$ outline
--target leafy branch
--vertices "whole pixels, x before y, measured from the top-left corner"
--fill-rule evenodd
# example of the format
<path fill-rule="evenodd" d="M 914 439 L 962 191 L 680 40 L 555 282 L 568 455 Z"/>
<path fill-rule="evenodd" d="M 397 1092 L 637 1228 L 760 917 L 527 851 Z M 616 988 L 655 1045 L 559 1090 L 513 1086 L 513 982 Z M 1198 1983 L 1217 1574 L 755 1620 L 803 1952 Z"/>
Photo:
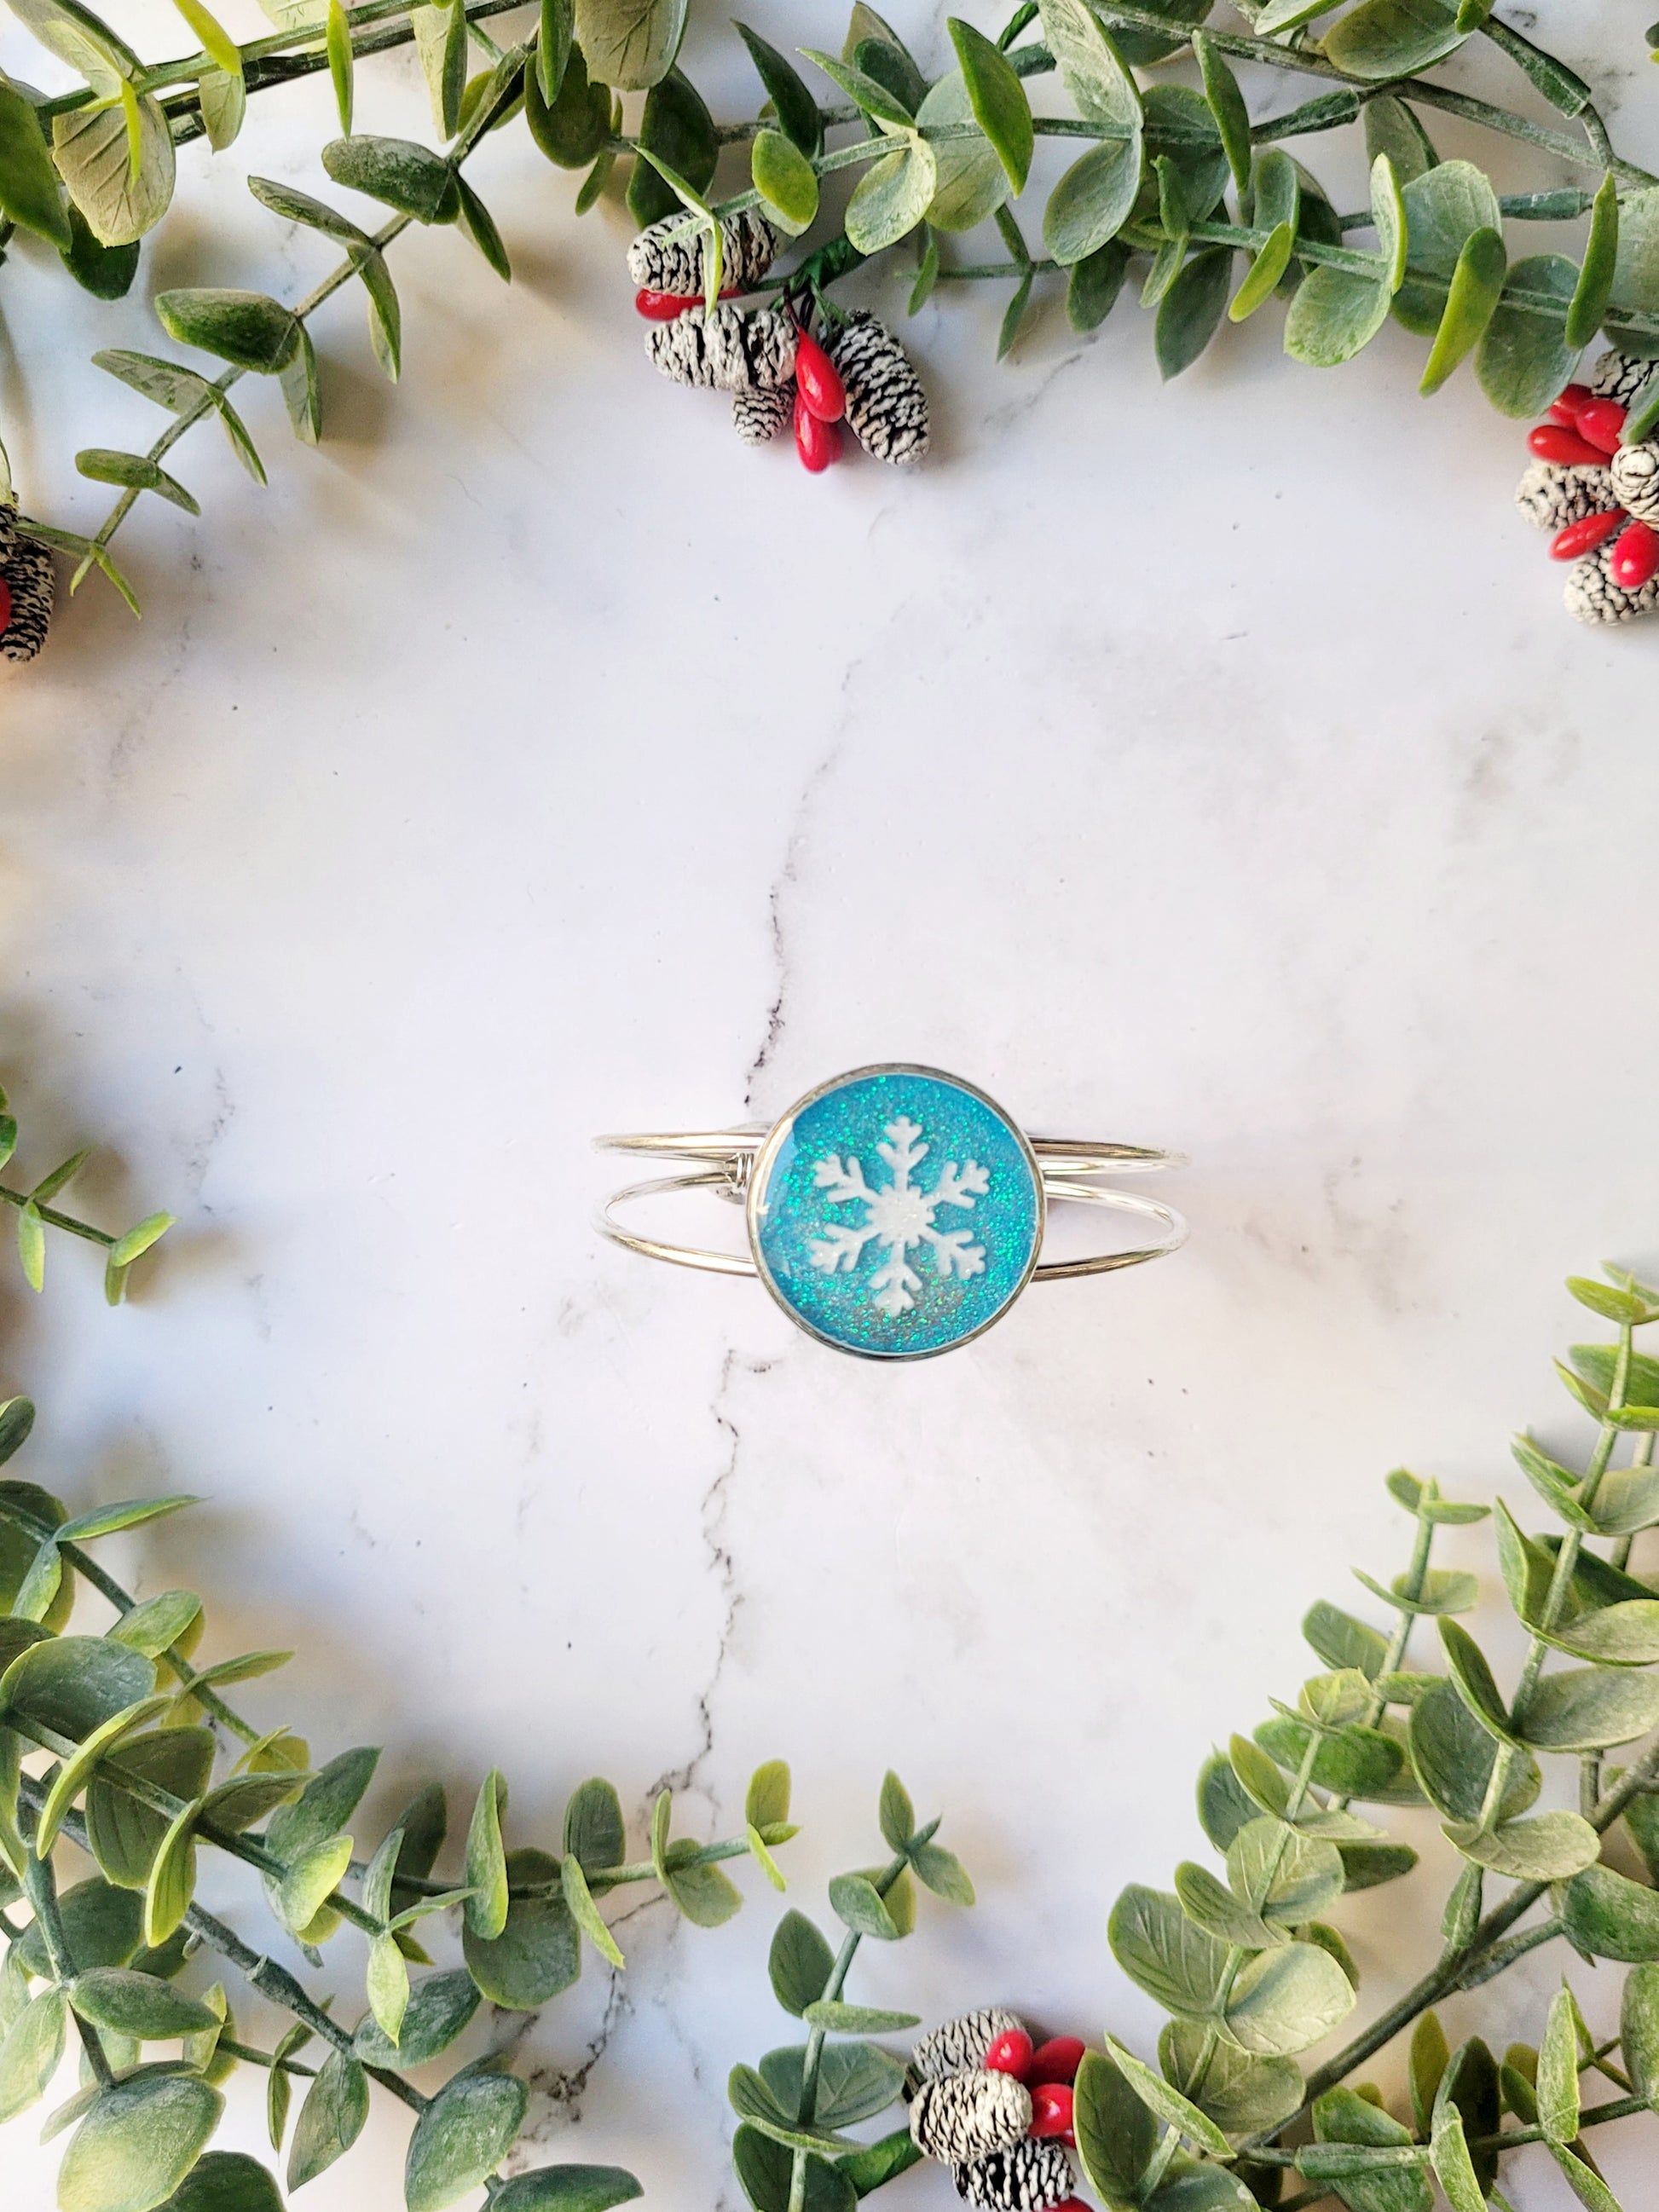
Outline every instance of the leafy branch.
<path fill-rule="evenodd" d="M 832 82 L 826 100 L 786 55 L 739 25 L 768 104 L 757 117 L 719 124 L 678 62 L 686 0 L 540 0 L 535 27 L 503 56 L 483 27 L 509 0 L 376 1 L 237 45 L 196 0 L 182 9 L 203 43 L 195 52 L 148 64 L 96 17 L 64 0 L 29 0 L 31 25 L 86 81 L 39 105 L 0 85 L 0 210 L 52 240 L 79 280 L 109 298 L 131 283 L 140 237 L 161 217 L 173 193 L 173 146 L 204 131 L 221 149 L 233 142 L 251 94 L 327 68 L 346 135 L 322 150 L 330 176 L 387 204 L 392 219 L 371 233 L 309 195 L 252 180 L 265 205 L 344 246 L 347 258 L 294 308 L 246 292 L 169 292 L 156 305 L 169 334 L 228 363 L 217 378 L 131 350 L 100 353 L 99 363 L 174 416 L 145 453 L 83 448 L 81 472 L 120 488 L 113 509 L 91 538 L 23 518 L 24 531 L 77 556 L 76 584 L 94 567 L 134 601 L 110 549 L 143 491 L 196 512 L 196 501 L 164 465 L 185 430 L 214 415 L 258 481 L 264 471 L 228 393 L 245 374 L 276 375 L 301 439 L 317 439 L 323 418 L 309 319 L 355 276 L 368 287 L 375 351 L 395 376 L 401 339 L 386 250 L 411 221 L 459 223 L 505 277 L 507 250 L 461 169 L 483 131 L 524 118 L 532 142 L 556 166 L 585 173 L 575 203 L 583 212 L 622 175 L 637 222 L 678 221 L 714 239 L 722 221 L 758 210 L 788 239 L 819 227 L 823 179 L 859 171 L 845 215 L 794 269 L 756 284 L 822 307 L 828 286 L 908 245 L 921 265 L 905 273 L 914 313 L 942 282 L 1010 284 L 999 350 L 1012 350 L 1046 289 L 1062 282 L 1073 325 L 1091 331 L 1113 310 L 1137 261 L 1160 368 L 1173 375 L 1279 292 L 1286 295 L 1285 350 L 1312 367 L 1349 361 L 1392 319 L 1431 342 L 1421 388 L 1437 391 L 1468 358 L 1491 402 L 1516 417 L 1542 411 L 1597 331 L 1638 357 L 1659 352 L 1659 181 L 1616 149 L 1587 82 L 1480 0 L 1249 1 L 1245 30 L 1209 27 L 1204 3 L 1056 0 L 1020 5 L 997 40 L 951 18 L 950 68 L 930 78 L 894 28 L 860 0 L 839 56 L 805 47 L 801 60 Z M 356 62 L 412 40 L 420 52 L 446 153 L 351 132 Z M 1599 186 L 1498 194 L 1474 162 L 1440 158 L 1423 121 L 1442 114 L 1588 172 Z M 1370 206 L 1341 213 L 1287 147 L 1358 125 L 1371 166 Z M 1439 81 L 1437 70 L 1476 40 L 1561 118 L 1553 123 Z M 1048 191 L 1038 254 L 1011 212 L 1031 181 L 1036 149 L 1057 140 L 1084 147 Z M 1553 251 L 1509 259 L 1507 222 L 1588 222 L 1581 259 Z M 952 259 L 950 239 L 994 221 L 1008 257 Z M 1026 86 L 1057 75 L 1075 112 L 1034 114 Z M 744 188 L 708 199 L 723 155 L 738 148 L 750 164 Z M 1629 440 L 1659 422 L 1659 380 L 1631 409 Z M 1276 113 L 1273 79 L 1311 79 L 1311 97 Z M 623 95 L 646 94 L 632 130 L 623 129 Z"/>
<path fill-rule="evenodd" d="M 720 1862 L 746 1855 L 781 1888 L 774 1850 L 790 1839 L 788 1768 L 773 1762 L 752 1779 L 743 1834 L 707 1846 L 672 1835 L 670 1792 L 654 1801 L 648 1859 L 629 1862 L 621 1803 L 608 1782 L 585 1782 L 568 1802 L 559 1853 L 506 1844 L 507 1783 L 493 1770 L 479 1789 L 455 1874 L 434 1876 L 448 1826 L 444 1790 L 428 1783 L 367 1856 L 348 1832 L 374 1779 L 379 1751 L 350 1749 L 313 1771 L 307 1746 L 284 1727 L 262 1733 L 224 1701 L 224 1689 L 280 1668 L 291 1654 L 258 1650 L 197 1664 L 205 1615 L 198 1596 L 177 1589 L 139 1602 L 100 1565 L 88 1547 L 195 1503 L 182 1495 L 124 1501 L 74 1516 L 36 1484 L 0 1480 L 0 2119 L 14 2117 L 46 2094 L 73 2021 L 91 2078 L 46 2124 L 69 2136 L 58 2184 L 64 2212 L 158 2205 L 194 2175 L 223 2212 L 271 2212 L 275 2185 L 257 2160 L 207 2149 L 224 2106 L 218 2085 L 236 2063 L 264 2069 L 271 2149 L 289 2144 L 288 2186 L 296 2189 L 343 2155 L 364 2125 L 374 2083 L 416 2115 L 404 2176 L 408 2212 L 436 2212 L 483 2181 L 504 2212 L 601 2212 L 640 2193 L 621 2169 L 560 2165 L 503 2180 L 496 2170 L 524 2124 L 529 2090 L 494 2057 L 473 2060 L 428 2094 L 408 2075 L 456 2045 L 484 2000 L 513 2011 L 535 2010 L 576 1982 L 586 1948 L 618 1969 L 623 1956 L 597 1903 L 611 1889 L 649 1880 L 695 1925 L 721 1925 L 742 1903 Z M 343 1927 L 365 1936 L 367 2011 L 351 2028 L 198 1899 L 198 1855 L 209 1847 L 255 1869 L 281 1930 L 313 1965 Z M 239 2037 L 222 1984 L 186 1996 L 175 1978 L 203 1951 L 221 1958 L 295 2023 L 269 2050 Z M 114 1611 L 102 1635 L 68 1632 L 78 1583 Z M 425 1943 L 459 1913 L 461 1962 L 412 1979 L 410 1968 L 434 1966 Z M 33 1408 L 15 1399 L 0 1408 L 0 1461 L 27 1438 Z M 91 1875 L 60 1891 L 56 1862 L 64 1846 L 92 1861 Z M 315 2069 L 295 2055 L 313 2039 L 326 2048 Z M 294 2081 L 306 2090 L 289 2135 Z M 240 1754 L 216 1773 L 226 1737 Z"/>
<path fill-rule="evenodd" d="M 175 1224 L 175 1217 L 165 1212 L 153 1212 L 125 1231 L 112 1235 L 59 1209 L 52 1203 L 69 1185 L 91 1156 L 89 1147 L 70 1155 L 27 1191 L 0 1182 L 0 1202 L 17 1212 L 17 1243 L 20 1261 L 27 1281 L 37 1293 L 43 1289 L 48 1227 L 101 1248 L 106 1254 L 105 1293 L 111 1305 L 122 1302 L 131 1267 Z M 18 1139 L 18 1125 L 3 1090 L 0 1088 L 0 1172 L 12 1161 Z"/>

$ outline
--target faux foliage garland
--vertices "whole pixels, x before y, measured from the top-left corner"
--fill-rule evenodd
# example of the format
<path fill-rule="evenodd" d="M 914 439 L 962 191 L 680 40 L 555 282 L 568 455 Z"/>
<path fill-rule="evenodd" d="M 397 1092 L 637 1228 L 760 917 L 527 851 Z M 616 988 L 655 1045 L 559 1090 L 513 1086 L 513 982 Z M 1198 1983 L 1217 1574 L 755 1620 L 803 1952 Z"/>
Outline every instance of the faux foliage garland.
<path fill-rule="evenodd" d="M 1225 1874 L 1190 1861 L 1166 1890 L 1132 1884 L 1115 1903 L 1108 1931 L 1117 1964 L 1170 2016 L 1152 2067 L 1112 2038 L 1035 2078 L 1076 2085 L 1042 2096 L 981 2093 L 987 2069 L 1030 2067 L 1033 2046 L 1013 2014 L 993 2007 L 933 2031 L 905 2065 L 866 2038 L 918 2024 L 913 2015 L 857 2011 L 842 1996 L 859 1937 L 908 1933 L 908 1919 L 877 1908 L 936 1848 L 890 1775 L 880 1822 L 894 1861 L 830 1900 L 849 1933 L 836 1957 L 799 1912 L 787 1916 L 772 1946 L 771 1979 L 781 2005 L 811 2026 L 810 2044 L 732 2072 L 738 2173 L 756 2212 L 846 2212 L 924 2154 L 954 2160 L 957 2191 L 972 2203 L 1042 2212 L 1071 2200 L 1072 2170 L 1054 2144 L 1062 2132 L 1108 2212 L 1291 2212 L 1334 2199 L 1352 2212 L 1433 2212 L 1436 2181 L 1452 2212 L 1510 2206 L 1501 2177 L 1523 2152 L 1552 2159 L 1586 2212 L 1620 2212 L 1585 2137 L 1592 2128 L 1659 2111 L 1659 1588 L 1631 1572 L 1634 1538 L 1659 1524 L 1659 1361 L 1636 1350 L 1634 1332 L 1659 1321 L 1659 1291 L 1612 1269 L 1607 1282 L 1573 1279 L 1571 1294 L 1617 1330 L 1613 1342 L 1574 1346 L 1560 1380 L 1598 1426 L 1585 1466 L 1571 1468 L 1521 1435 L 1513 1455 L 1558 1528 L 1528 1535 L 1504 1505 L 1462 1503 L 1402 1470 L 1387 1486 L 1413 1525 L 1408 1564 L 1391 1582 L 1358 1577 L 1392 1618 L 1388 1632 L 1323 1600 L 1308 1612 L 1303 1632 L 1326 1670 L 1201 1768 L 1199 1821 Z M 1405 1878 L 1419 1856 L 1352 1807 L 1432 1808 L 1462 1864 L 1443 1905 L 1442 1955 L 1413 1988 L 1305 2076 L 1297 2057 L 1342 2027 L 1358 2002 L 1359 1971 L 1328 1914 L 1344 1894 Z M 1434 2007 L 1559 1939 L 1583 1962 L 1626 1965 L 1619 2033 L 1598 2043 L 1564 1980 L 1533 2044 L 1512 2044 L 1500 2060 L 1478 2035 L 1450 2049 Z M 1437 1532 L 1491 1517 L 1503 1587 L 1528 1643 L 1509 1692 L 1458 1617 L 1477 1603 L 1477 1577 L 1432 1564 Z M 1359 2070 L 1409 2028 L 1410 2115 L 1395 2118 Z M 1552 1759 L 1570 1759 L 1578 1809 L 1533 1810 Z M 909 2124 L 866 2144 L 845 2132 L 905 2096 Z M 1604 1841 L 1620 1826 L 1648 1877 L 1633 1881 L 1603 1860 Z M 1433 1624 L 1438 1653 L 1413 1651 L 1413 1632 Z M 971 1888 L 954 1877 L 929 1885 L 971 1904 Z M 1605 1765 L 1609 1751 L 1646 1741 L 1622 1769 Z"/>
<path fill-rule="evenodd" d="M 1074 328 L 1097 327 L 1138 266 L 1164 374 L 1188 367 L 1220 331 L 1286 291 L 1285 350 L 1313 366 L 1352 359 L 1391 317 L 1431 341 L 1422 388 L 1437 391 L 1466 358 L 1499 410 L 1523 417 L 1550 407 L 1599 329 L 1635 364 L 1659 356 L 1659 181 L 1617 152 L 1585 81 L 1476 0 L 1239 0 L 1244 28 L 1208 27 L 1202 0 L 1025 0 L 995 38 L 952 18 L 952 66 L 930 81 L 896 31 L 860 0 L 841 52 L 787 57 L 740 24 L 766 105 L 757 118 L 720 125 L 678 62 L 689 0 L 544 0 L 505 52 L 486 26 L 513 1 L 264 0 L 277 30 L 237 43 L 199 0 L 175 0 L 200 46 L 177 59 L 149 64 L 79 0 L 9 0 L 13 11 L 81 83 L 52 97 L 0 82 L 0 206 L 5 223 L 57 246 L 68 275 L 100 299 L 120 298 L 134 281 L 140 239 L 163 217 L 175 189 L 175 147 L 204 135 L 217 152 L 234 142 L 250 94 L 327 68 L 344 134 L 320 151 L 327 176 L 392 210 L 373 231 L 312 193 L 250 179 L 266 207 L 344 249 L 336 269 L 291 307 L 257 292 L 194 289 L 161 293 L 155 307 L 170 337 L 228 364 L 219 374 L 128 348 L 100 352 L 97 363 L 172 416 L 146 453 L 87 447 L 76 466 L 120 495 L 90 537 L 22 515 L 0 573 L 24 608 L 0 652 L 26 658 L 44 630 L 39 548 L 58 548 L 137 601 L 111 548 L 142 493 L 198 511 L 167 460 L 187 431 L 212 416 L 258 481 L 264 468 L 228 394 L 246 374 L 276 377 L 299 438 L 319 437 L 323 408 L 309 319 L 338 289 L 362 282 L 377 358 L 398 375 L 401 316 L 386 252 L 410 222 L 458 224 L 505 278 L 508 252 L 464 170 L 484 133 L 525 118 L 532 143 L 557 166 L 585 172 L 575 206 L 586 212 L 625 170 L 628 205 L 641 225 L 673 216 L 696 247 L 710 320 L 779 312 L 838 359 L 848 323 L 830 290 L 861 262 L 903 254 L 912 313 L 941 284 L 987 282 L 1009 288 L 999 350 L 1016 344 L 1038 291 L 1061 286 Z M 443 150 L 353 131 L 357 62 L 411 40 L 421 52 Z M 1447 116 L 1521 143 L 1584 181 L 1502 196 L 1474 163 L 1439 159 L 1424 118 Z M 787 238 L 828 230 L 787 272 L 756 280 L 771 308 L 718 309 L 726 226 L 751 210 Z M 793 412 L 809 467 L 836 458 L 836 398 L 816 410 L 804 390 L 756 400 L 731 370 L 692 380 L 737 383 L 742 434 L 767 435 Z M 1372 168 L 1369 206 L 1341 212 L 1285 145 L 1358 125 Z M 1436 74 L 1474 39 L 1495 51 L 1569 129 L 1455 88 Z M 1025 190 L 1039 138 L 1077 141 L 1082 149 L 1048 195 L 1037 252 L 1009 204 Z M 1583 222 L 1583 253 L 1509 256 L 1505 223 Z M 1659 419 L 1659 382 L 1643 373 L 1615 440 L 1639 446 Z M 1614 578 L 1641 611 L 1642 568 L 1659 546 L 1640 519 Z M 1034 114 L 1026 86 L 1056 72 L 1074 112 Z M 1000 238 L 997 258 L 959 259 L 951 239 L 991 222 Z M 858 179 L 842 218 L 820 210 L 821 179 L 845 169 Z M 747 155 L 748 189 L 710 197 L 726 149 Z M 900 459 L 868 399 L 866 450 Z M 1300 76 L 1312 94 L 1285 111 L 1277 88 Z M 896 376 L 902 350 L 882 331 L 883 362 Z M 1196 83 L 1146 74 L 1187 61 Z M 1579 611 L 1605 610 L 1607 594 L 1579 592 Z M 630 132 L 623 95 L 645 93 Z"/>

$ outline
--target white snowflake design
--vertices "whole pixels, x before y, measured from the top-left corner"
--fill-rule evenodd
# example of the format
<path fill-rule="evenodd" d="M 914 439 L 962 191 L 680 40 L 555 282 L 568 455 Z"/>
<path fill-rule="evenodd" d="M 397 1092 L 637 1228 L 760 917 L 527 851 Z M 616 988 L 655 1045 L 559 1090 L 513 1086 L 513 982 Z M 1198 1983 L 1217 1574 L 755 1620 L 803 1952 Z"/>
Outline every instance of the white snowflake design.
<path fill-rule="evenodd" d="M 972 1278 L 984 1271 L 985 1254 L 969 1230 L 941 1231 L 933 1225 L 934 1212 L 943 1204 L 969 1209 L 989 1189 L 989 1170 L 972 1160 L 945 1163 L 930 1190 L 916 1188 L 910 1178 L 930 1149 L 920 1126 L 902 1115 L 888 1124 L 876 1150 L 890 1170 L 890 1182 L 872 1189 L 858 1159 L 832 1155 L 815 1165 L 813 1181 L 830 1205 L 862 1203 L 866 1212 L 860 1224 L 826 1224 L 822 1235 L 811 1239 L 810 1263 L 826 1273 L 854 1272 L 872 1239 L 884 1248 L 885 1255 L 869 1279 L 875 1308 L 893 1319 L 912 1310 L 923 1283 L 907 1259 L 909 1249 L 924 1243 L 931 1249 L 935 1273 L 940 1279 Z"/>

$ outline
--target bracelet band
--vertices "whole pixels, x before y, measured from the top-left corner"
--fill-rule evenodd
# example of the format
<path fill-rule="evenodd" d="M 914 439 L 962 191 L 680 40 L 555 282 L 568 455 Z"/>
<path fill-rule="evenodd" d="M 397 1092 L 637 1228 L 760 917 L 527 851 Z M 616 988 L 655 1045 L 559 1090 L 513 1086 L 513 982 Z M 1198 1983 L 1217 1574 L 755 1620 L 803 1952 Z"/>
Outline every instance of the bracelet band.
<path fill-rule="evenodd" d="M 774 1125 L 600 1137 L 599 1146 L 687 1164 L 684 1171 L 633 1183 L 612 1195 L 598 1222 L 609 1240 L 643 1257 L 724 1275 L 757 1276 L 799 1327 L 838 1349 L 889 1360 L 930 1356 L 968 1341 L 999 1320 L 1028 1284 L 1112 1273 L 1172 1252 L 1186 1239 L 1187 1224 L 1171 1206 L 1093 1179 L 1180 1167 L 1182 1155 L 1115 1141 L 1028 1136 L 980 1089 L 940 1070 L 885 1062 L 818 1085 Z M 746 1255 L 666 1241 L 622 1225 L 617 1211 L 635 1201 L 694 1190 L 744 1206 L 750 1250 Z M 1157 1224 L 1157 1240 L 1137 1247 L 1042 1261 L 1040 1255 L 1050 1204 L 1097 1206 Z"/>

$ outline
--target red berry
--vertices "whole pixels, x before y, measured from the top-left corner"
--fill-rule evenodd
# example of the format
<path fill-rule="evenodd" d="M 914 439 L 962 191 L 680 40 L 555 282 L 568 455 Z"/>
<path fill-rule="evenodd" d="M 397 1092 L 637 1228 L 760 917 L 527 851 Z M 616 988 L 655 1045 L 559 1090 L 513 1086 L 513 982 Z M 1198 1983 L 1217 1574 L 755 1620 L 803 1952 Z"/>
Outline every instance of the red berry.
<path fill-rule="evenodd" d="M 13 605 L 11 591 L 3 576 L 0 576 L 0 638 L 3 637 L 10 624 Z"/>
<path fill-rule="evenodd" d="M 1608 563 L 1612 580 L 1623 590 L 1634 592 L 1642 588 L 1659 570 L 1659 533 L 1640 521 L 1632 521 L 1616 541 Z"/>
<path fill-rule="evenodd" d="M 1576 559 L 1598 547 L 1627 520 L 1624 509 L 1616 508 L 1591 514 L 1565 527 L 1552 542 L 1551 556 L 1559 560 Z"/>
<path fill-rule="evenodd" d="M 1068 2142 L 1074 2142 L 1073 2114 L 1074 2092 L 1069 2085 L 1046 2081 L 1030 2086 L 1034 2116 L 1027 2134 L 1035 2138 L 1056 2137 Z"/>
<path fill-rule="evenodd" d="M 795 368 L 798 391 L 806 407 L 819 419 L 829 423 L 841 420 L 845 411 L 845 396 L 842 380 L 835 366 L 821 345 L 809 335 L 802 331 L 798 343 Z"/>
<path fill-rule="evenodd" d="M 1528 434 L 1528 447 L 1537 458 L 1561 465 L 1607 465 L 1607 454 L 1577 434 L 1574 431 L 1551 423 L 1539 426 Z"/>
<path fill-rule="evenodd" d="M 1576 427 L 1579 435 L 1604 453 L 1611 454 L 1619 446 L 1627 411 L 1626 408 L 1611 399 L 1597 398 L 1588 401 L 1579 409 Z"/>
<path fill-rule="evenodd" d="M 1023 2029 L 1012 2029 L 1000 2033 L 988 2047 L 983 2063 L 984 2069 L 1008 2074 L 1024 2080 L 1032 2058 L 1034 2048 L 1032 2039 Z"/>
<path fill-rule="evenodd" d="M 794 434 L 797 450 L 804 466 L 811 472 L 818 473 L 841 457 L 841 431 L 836 424 L 823 421 L 811 412 L 798 390 L 794 411 Z"/>
<path fill-rule="evenodd" d="M 664 321 L 675 319 L 690 308 L 702 303 L 702 295 L 680 295 L 646 288 L 636 292 L 635 310 L 647 319 Z M 736 289 L 721 291 L 718 297 L 723 301 L 740 295 Z"/>
<path fill-rule="evenodd" d="M 1034 2052 L 1025 2079 L 1031 2084 L 1073 2082 L 1085 2051 L 1085 2043 L 1076 2037 L 1060 2036 L 1044 2042 Z"/>
<path fill-rule="evenodd" d="M 1578 383 L 1570 383 L 1549 408 L 1550 416 L 1558 423 L 1572 428 L 1576 423 L 1579 409 L 1592 399 L 1593 396 L 1589 387 Z"/>

